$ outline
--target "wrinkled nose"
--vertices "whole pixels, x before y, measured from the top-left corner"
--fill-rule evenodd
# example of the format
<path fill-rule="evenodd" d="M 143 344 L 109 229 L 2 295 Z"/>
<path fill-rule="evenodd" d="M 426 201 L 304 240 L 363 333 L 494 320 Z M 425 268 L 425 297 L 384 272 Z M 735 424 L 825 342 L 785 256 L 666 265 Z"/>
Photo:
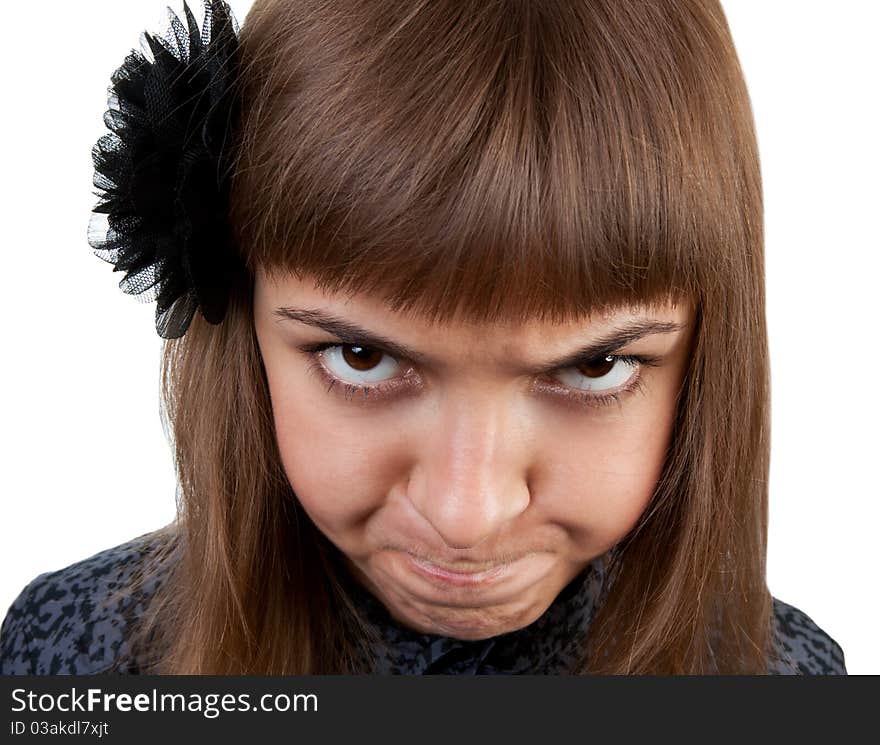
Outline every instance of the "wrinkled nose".
<path fill-rule="evenodd" d="M 412 504 L 450 549 L 468 549 L 492 538 L 529 506 L 530 498 L 527 469 L 522 447 L 512 435 L 509 403 L 494 397 L 459 397 L 454 405 L 445 407 L 434 429 L 427 437 L 411 477 L 408 492 Z"/>

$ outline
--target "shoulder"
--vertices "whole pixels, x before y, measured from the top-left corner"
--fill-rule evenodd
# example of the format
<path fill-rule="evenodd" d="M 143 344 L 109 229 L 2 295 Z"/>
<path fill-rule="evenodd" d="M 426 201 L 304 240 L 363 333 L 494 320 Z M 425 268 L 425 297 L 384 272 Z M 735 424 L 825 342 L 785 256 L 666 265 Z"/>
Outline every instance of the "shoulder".
<path fill-rule="evenodd" d="M 45 572 L 32 579 L 22 590 L 9 608 L 0 628 L 0 674 L 58 675 L 62 674 L 85 675 L 114 670 L 117 661 L 129 652 L 127 634 L 130 625 L 142 614 L 160 575 L 145 575 L 143 571 L 160 542 L 161 530 L 145 534 L 54 571 Z"/>
<path fill-rule="evenodd" d="M 814 675 L 847 675 L 843 651 L 839 644 L 821 628 L 803 611 L 774 597 L 773 602 L 773 635 L 776 658 L 771 661 L 769 672 L 773 674 Z"/>

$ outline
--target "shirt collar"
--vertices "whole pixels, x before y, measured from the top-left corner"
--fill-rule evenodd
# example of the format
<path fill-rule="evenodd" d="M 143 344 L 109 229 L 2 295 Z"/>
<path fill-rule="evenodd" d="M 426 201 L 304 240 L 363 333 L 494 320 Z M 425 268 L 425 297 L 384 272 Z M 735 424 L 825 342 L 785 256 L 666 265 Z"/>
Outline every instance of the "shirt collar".
<path fill-rule="evenodd" d="M 351 591 L 356 606 L 367 626 L 375 632 L 377 640 L 371 647 L 371 659 L 366 666 L 376 674 L 407 675 L 443 674 L 565 674 L 578 662 L 583 644 L 594 616 L 611 586 L 609 571 L 611 556 L 611 550 L 589 562 L 585 568 L 563 588 L 545 612 L 527 627 L 483 640 L 462 640 L 446 636 L 422 633 L 404 626 L 394 618 L 377 598 L 359 584 L 351 583 Z"/>

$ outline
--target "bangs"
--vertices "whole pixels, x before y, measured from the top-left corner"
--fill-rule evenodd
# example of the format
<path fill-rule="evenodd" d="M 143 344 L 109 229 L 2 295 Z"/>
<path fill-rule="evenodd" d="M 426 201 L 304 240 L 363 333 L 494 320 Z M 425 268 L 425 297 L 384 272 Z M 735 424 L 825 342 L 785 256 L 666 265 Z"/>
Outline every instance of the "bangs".
<path fill-rule="evenodd" d="M 249 269 L 311 276 L 327 292 L 378 294 L 392 309 L 439 322 L 459 318 L 472 323 L 564 321 L 617 307 L 705 297 L 710 287 L 722 283 L 760 231 L 760 186 L 748 104 L 725 22 L 697 2 L 349 2 L 334 11 L 324 3 L 256 1 L 242 28 L 242 108 L 231 197 L 232 229 Z"/>

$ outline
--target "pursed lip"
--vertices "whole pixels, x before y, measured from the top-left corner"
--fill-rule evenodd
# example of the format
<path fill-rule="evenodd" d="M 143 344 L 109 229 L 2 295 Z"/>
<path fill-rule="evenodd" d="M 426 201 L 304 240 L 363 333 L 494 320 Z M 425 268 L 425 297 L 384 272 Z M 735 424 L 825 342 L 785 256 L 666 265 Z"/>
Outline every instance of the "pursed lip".
<path fill-rule="evenodd" d="M 411 554 L 406 554 L 412 567 L 422 575 L 432 579 L 459 586 L 474 585 L 491 582 L 501 577 L 509 565 L 505 564 L 500 564 L 474 572 L 459 571 L 440 566 L 418 558 Z"/>

